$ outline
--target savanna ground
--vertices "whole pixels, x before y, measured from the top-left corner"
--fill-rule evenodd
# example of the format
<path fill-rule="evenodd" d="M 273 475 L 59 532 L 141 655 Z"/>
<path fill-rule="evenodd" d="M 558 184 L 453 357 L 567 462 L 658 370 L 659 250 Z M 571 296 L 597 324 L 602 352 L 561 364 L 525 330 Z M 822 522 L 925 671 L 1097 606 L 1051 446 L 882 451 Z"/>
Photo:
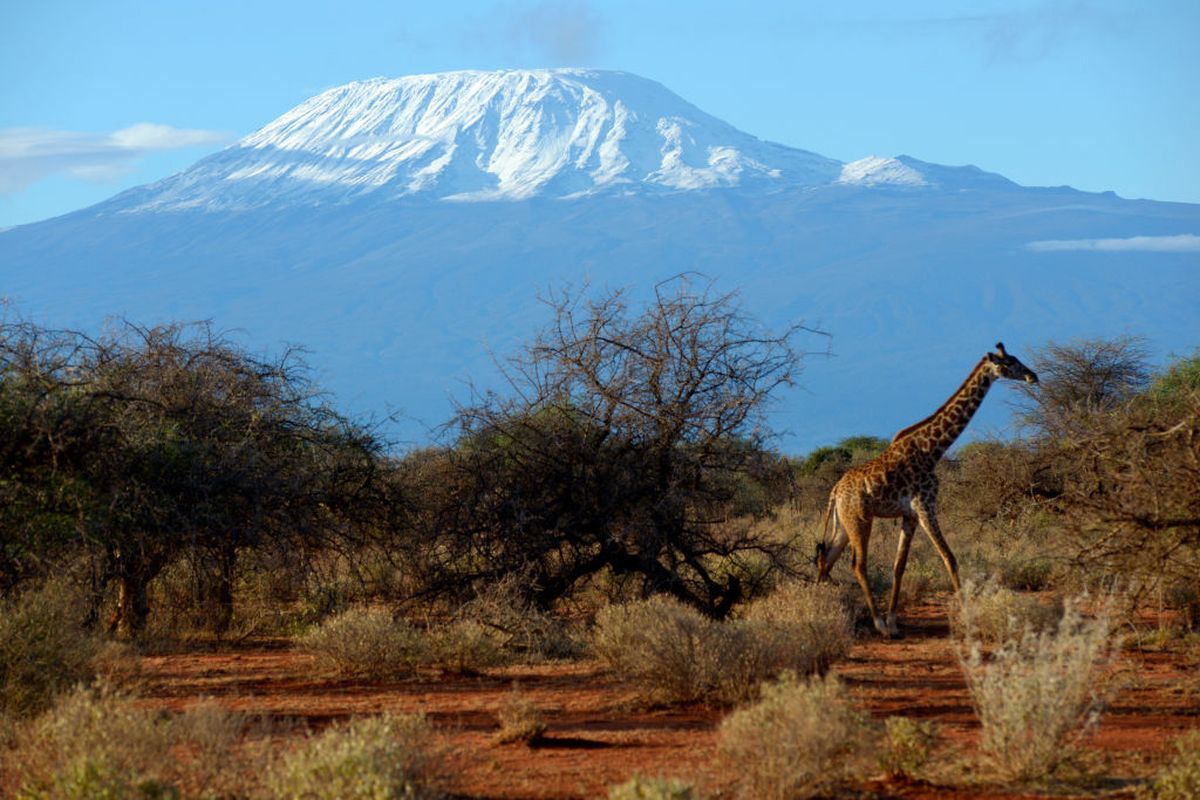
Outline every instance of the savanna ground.
<path fill-rule="evenodd" d="M 777 799 L 828 796 L 1120 796 L 1182 800 L 1200 793 L 1200 355 L 1153 370 L 1138 339 L 1048 344 L 1029 358 L 1041 381 L 1014 401 L 1020 438 L 967 443 L 940 464 L 939 516 L 965 582 L 959 595 L 921 533 L 904 574 L 899 641 L 876 636 L 845 557 L 830 584 L 817 584 L 813 565 L 829 490 L 846 470 L 884 451 L 888 440 L 860 435 L 794 458 L 772 451 L 765 436 L 765 402 L 801 365 L 800 330 L 766 333 L 728 296 L 685 276 L 658 286 L 645 309 L 632 310 L 627 294 L 550 296 L 552 322 L 508 365 L 509 394 L 485 394 L 460 407 L 437 445 L 401 453 L 327 404 L 294 351 L 272 361 L 246 353 L 206 326 L 120 327 L 97 337 L 0 320 L 0 792 L 26 798 L 321 798 L 556 797 Z M 865 565 L 877 601 L 889 590 L 896 526 L 879 520 Z"/>
<path fill-rule="evenodd" d="M 469 677 L 430 673 L 393 683 L 353 681 L 320 674 L 311 655 L 295 651 L 282 641 L 265 641 L 224 648 L 141 657 L 141 699 L 146 707 L 177 712 L 208 696 L 233 710 L 261 716 L 269 723 L 260 734 L 282 749 L 303 734 L 351 717 L 388 711 L 424 713 L 453 746 L 447 789 L 455 796 L 478 798 L 603 798 L 610 785 L 623 783 L 633 775 L 682 777 L 708 796 L 727 791 L 737 765 L 723 762 L 717 749 L 717 726 L 727 710 L 702 704 L 666 707 L 642 703 L 635 692 L 595 660 L 493 668 Z M 935 758 L 947 762 L 937 781 L 894 779 L 869 774 L 835 792 L 842 797 L 1001 797 L 1128 796 L 1168 758 L 1171 740 L 1200 727 L 1200 644 L 1125 649 L 1111 666 L 1116 688 L 1098 728 L 1086 738 L 1079 768 L 1085 777 L 1039 790 L 1007 787 L 971 770 L 980 727 L 955 652 L 943 597 L 935 597 L 905 613 L 906 637 L 888 642 L 866 632 L 833 671 L 844 679 L 855 701 L 879 719 L 898 714 L 938 723 L 939 738 Z M 543 738 L 532 744 L 496 744 L 497 711 L 515 685 L 540 710 L 547 727 Z M 1158 639 L 1159 621 L 1147 616 L 1126 631 L 1136 641 Z"/>

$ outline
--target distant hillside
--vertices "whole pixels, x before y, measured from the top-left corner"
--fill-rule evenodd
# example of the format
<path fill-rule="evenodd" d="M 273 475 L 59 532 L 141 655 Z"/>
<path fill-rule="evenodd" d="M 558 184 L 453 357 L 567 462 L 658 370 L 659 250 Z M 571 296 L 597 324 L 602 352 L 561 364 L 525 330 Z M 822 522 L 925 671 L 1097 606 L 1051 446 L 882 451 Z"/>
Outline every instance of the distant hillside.
<path fill-rule="evenodd" d="M 859 432 L 886 435 L 936 409 L 985 350 L 1000 338 L 1018 355 L 1046 340 L 1134 333 L 1148 335 L 1156 353 L 1189 352 L 1200 342 L 1200 206 L 1129 200 L 1063 188 L 1026 188 L 976 168 L 939 166 L 908 157 L 870 157 L 848 164 L 756 139 L 700 111 L 651 81 L 626 74 L 565 70 L 435 75 L 349 84 L 314 97 L 243 140 L 172 177 L 76 213 L 0 233 L 0 289 L 20 312 L 46 324 L 94 327 L 110 313 L 142 320 L 211 318 L 222 328 L 242 328 L 253 347 L 304 343 L 324 380 L 346 406 L 361 411 L 403 410 L 397 436 L 419 442 L 452 412 L 448 396 L 495 382 L 492 353 L 503 355 L 545 321 L 538 290 L 565 282 L 649 287 L 677 272 L 697 269 L 742 292 L 747 310 L 775 327 L 801 320 L 833 336 L 799 343 L 835 356 L 809 358 L 800 388 L 785 396 L 773 415 L 786 450 L 803 450 Z M 1002 398 L 990 399 L 971 429 L 983 431 L 1008 417 Z"/>

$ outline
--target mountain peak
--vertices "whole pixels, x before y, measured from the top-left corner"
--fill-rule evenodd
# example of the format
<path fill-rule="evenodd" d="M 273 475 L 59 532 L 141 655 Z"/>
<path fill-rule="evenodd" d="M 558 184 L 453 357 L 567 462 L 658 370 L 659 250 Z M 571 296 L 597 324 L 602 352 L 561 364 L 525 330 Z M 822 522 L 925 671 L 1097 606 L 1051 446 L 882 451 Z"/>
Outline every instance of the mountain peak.
<path fill-rule="evenodd" d="M 203 160 L 185 172 L 120 197 L 125 210 L 162 210 L 184 208 L 247 208 L 279 203 L 310 205 L 346 202 L 368 194 L 387 199 L 421 195 L 436 200 L 519 200 L 537 196 L 566 197 L 605 192 L 666 192 L 736 186 L 772 188 L 824 184 L 836 179 L 842 164 L 817 154 L 759 140 L 698 109 L 656 82 L 629 73 L 578 69 L 463 71 L 363 80 L 335 87 L 308 99 L 230 147 Z"/>

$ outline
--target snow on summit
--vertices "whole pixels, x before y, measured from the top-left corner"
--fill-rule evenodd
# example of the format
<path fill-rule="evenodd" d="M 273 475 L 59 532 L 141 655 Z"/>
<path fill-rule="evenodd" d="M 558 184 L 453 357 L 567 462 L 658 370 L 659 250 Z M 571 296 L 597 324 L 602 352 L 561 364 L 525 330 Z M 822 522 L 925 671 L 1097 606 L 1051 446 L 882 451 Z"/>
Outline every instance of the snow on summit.
<path fill-rule="evenodd" d="M 843 165 L 837 183 L 854 184 L 867 186 L 886 185 L 925 186 L 927 182 L 924 176 L 917 170 L 897 158 L 870 156 Z"/>
<path fill-rule="evenodd" d="M 842 164 L 811 152 L 762 141 L 701 111 L 653 81 L 622 72 L 562 69 L 548 70 L 463 71 L 353 82 L 314 96 L 228 148 L 161 182 L 127 192 L 121 203 L 128 210 L 196 208 L 247 208 L 274 203 L 316 204 L 348 201 L 369 194 L 385 199 L 416 195 L 446 200 L 517 200 L 537 196 L 566 197 L 608 191 L 628 192 L 677 191 L 723 187 L 773 187 L 826 184 L 838 178 Z"/>

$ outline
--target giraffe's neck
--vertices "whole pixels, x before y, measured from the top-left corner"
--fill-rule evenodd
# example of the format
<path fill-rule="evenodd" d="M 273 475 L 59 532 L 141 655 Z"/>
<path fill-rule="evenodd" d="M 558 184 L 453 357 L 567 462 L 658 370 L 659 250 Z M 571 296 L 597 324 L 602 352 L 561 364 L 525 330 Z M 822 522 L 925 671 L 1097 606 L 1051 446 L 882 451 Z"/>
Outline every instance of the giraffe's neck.
<path fill-rule="evenodd" d="M 980 361 L 957 391 L 930 417 L 897 433 L 893 441 L 894 445 L 902 441 L 909 447 L 938 459 L 944 454 L 963 431 L 980 406 L 995 379 L 986 358 Z"/>

